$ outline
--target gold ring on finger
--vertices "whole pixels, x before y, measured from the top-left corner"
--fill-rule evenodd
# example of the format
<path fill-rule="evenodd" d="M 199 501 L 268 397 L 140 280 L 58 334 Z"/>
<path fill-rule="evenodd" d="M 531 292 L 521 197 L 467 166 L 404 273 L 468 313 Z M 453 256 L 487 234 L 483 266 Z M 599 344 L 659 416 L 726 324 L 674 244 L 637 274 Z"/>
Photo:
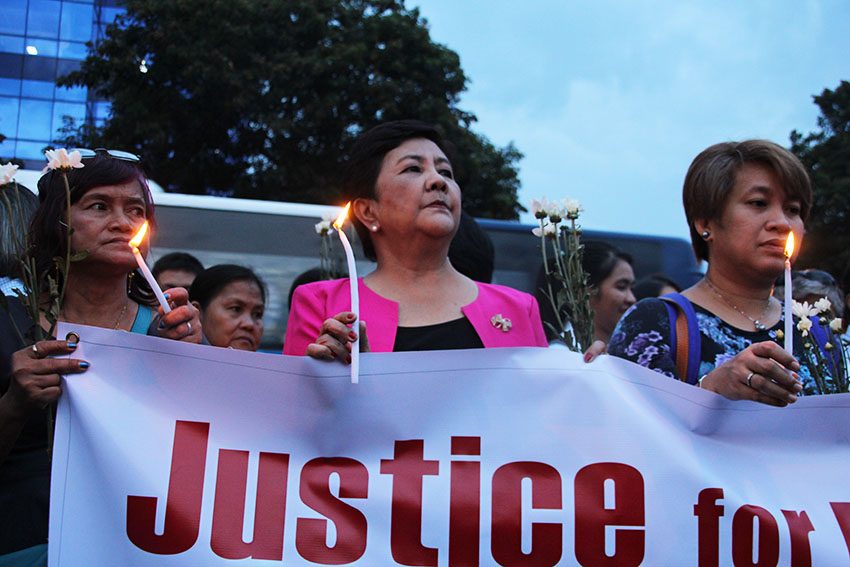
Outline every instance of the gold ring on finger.
<path fill-rule="evenodd" d="M 34 343 L 31 348 L 34 354 L 37 359 L 41 359 L 43 357 L 42 356 L 38 348 L 38 344 Z"/>

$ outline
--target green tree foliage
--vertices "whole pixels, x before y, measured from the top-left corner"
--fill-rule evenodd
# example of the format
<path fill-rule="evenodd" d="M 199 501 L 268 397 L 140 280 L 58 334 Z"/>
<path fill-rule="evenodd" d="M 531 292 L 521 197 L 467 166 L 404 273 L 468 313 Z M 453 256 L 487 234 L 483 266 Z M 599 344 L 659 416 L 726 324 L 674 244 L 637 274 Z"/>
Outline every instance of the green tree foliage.
<path fill-rule="evenodd" d="M 85 85 L 113 104 L 110 117 L 102 127 L 71 129 L 65 143 L 134 149 L 143 155 L 154 179 L 171 191 L 305 202 L 338 203 L 338 163 L 356 135 L 381 121 L 413 117 L 438 124 L 459 150 L 456 166 L 469 213 L 499 218 L 515 218 L 522 207 L 517 201 L 517 164 L 522 156 L 512 144 L 500 149 L 469 128 L 476 118 L 456 106 L 467 82 L 456 53 L 431 40 L 426 20 L 399 0 L 127 0 L 127 13 L 108 29 L 106 38 L 94 48 L 79 70 L 59 80 L 62 85 Z M 148 72 L 139 72 L 142 61 Z"/>
<path fill-rule="evenodd" d="M 821 268 L 839 276 L 850 261 L 850 82 L 842 81 L 835 90 L 826 89 L 819 95 L 812 97 L 822 113 L 818 120 L 819 131 L 803 135 L 795 130 L 790 135 L 792 145 L 791 149 L 802 161 L 811 173 L 814 191 L 813 211 L 807 223 L 807 235 L 800 260 L 801 265 Z"/>

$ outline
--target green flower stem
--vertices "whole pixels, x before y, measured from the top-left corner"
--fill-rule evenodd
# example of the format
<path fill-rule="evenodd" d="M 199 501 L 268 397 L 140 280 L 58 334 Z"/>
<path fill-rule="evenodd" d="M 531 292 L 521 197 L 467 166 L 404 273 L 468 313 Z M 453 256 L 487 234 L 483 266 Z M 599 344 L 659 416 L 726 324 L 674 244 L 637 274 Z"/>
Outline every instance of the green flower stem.
<path fill-rule="evenodd" d="M 65 188 L 66 206 L 65 225 L 66 223 L 66 252 L 64 260 L 64 265 L 62 281 L 56 305 L 57 310 L 49 331 L 49 336 L 54 336 L 55 327 L 58 321 L 60 311 L 63 304 L 68 282 L 71 257 L 71 236 L 72 232 L 71 225 L 71 195 L 67 172 L 62 171 L 62 176 Z"/>

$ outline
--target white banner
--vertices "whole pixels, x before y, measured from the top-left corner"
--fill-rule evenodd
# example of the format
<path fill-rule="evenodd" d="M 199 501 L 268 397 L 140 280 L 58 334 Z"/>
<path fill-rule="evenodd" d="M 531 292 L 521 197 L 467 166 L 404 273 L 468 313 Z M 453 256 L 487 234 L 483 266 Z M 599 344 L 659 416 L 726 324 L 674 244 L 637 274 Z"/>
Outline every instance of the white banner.
<path fill-rule="evenodd" d="M 587 366 L 569 351 L 530 348 L 364 355 L 359 384 L 350 384 L 348 368 L 340 364 L 191 345 L 120 332 L 75 326 L 82 339 L 75 355 L 92 363 L 87 373 L 67 377 L 59 409 L 53 468 L 49 565 L 133 565 L 398 565 L 830 565 L 847 564 L 850 535 L 850 463 L 848 394 L 803 399 L 785 409 L 728 400 L 607 356 Z"/>

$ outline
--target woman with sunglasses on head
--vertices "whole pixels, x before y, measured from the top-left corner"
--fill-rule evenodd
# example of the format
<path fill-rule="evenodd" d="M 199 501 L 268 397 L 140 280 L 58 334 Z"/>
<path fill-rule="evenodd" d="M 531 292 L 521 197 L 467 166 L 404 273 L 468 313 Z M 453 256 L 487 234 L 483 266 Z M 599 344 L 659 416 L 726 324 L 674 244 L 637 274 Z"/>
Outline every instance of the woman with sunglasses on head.
<path fill-rule="evenodd" d="M 201 341 L 201 326 L 196 308 L 189 304 L 187 291 L 181 288 L 166 290 L 174 310 L 164 315 L 143 278 L 134 276 L 137 265 L 128 242 L 146 220 L 155 228 L 154 207 L 138 157 L 124 152 L 82 150 L 82 168 L 69 170 L 71 251 L 85 257 L 69 264 L 65 296 L 57 317 L 61 321 L 147 334 L 196 343 Z M 31 321 L 20 303 L 11 300 L 8 313 L 0 308 L 0 443 L 0 566 L 5 559 L 14 564 L 38 564 L 38 554 L 46 554 L 50 464 L 46 451 L 46 413 L 60 395 L 60 374 L 83 373 L 90 363 L 73 357 L 77 339 L 43 340 L 24 347 L 14 326 L 31 338 L 36 324 L 47 330 L 51 327 L 43 313 L 40 321 Z M 51 269 L 55 257 L 66 256 L 66 190 L 60 171 L 50 171 L 39 180 L 39 206 L 30 226 L 31 252 L 41 273 Z"/>
<path fill-rule="evenodd" d="M 666 304 L 664 299 L 644 299 L 624 314 L 613 334 L 609 353 L 733 399 L 749 399 L 779 407 L 795 402 L 799 395 L 820 393 L 809 369 L 782 348 L 783 306 L 773 295 L 773 283 L 784 271 L 786 239 L 793 232 L 799 248 L 813 197 L 808 173 L 797 157 L 777 144 L 762 140 L 715 144 L 699 154 L 688 169 L 683 188 L 684 206 L 697 259 L 709 262 L 705 277 L 681 294 L 681 308 Z M 797 358 L 802 354 L 803 337 L 795 330 L 794 345 Z"/>

